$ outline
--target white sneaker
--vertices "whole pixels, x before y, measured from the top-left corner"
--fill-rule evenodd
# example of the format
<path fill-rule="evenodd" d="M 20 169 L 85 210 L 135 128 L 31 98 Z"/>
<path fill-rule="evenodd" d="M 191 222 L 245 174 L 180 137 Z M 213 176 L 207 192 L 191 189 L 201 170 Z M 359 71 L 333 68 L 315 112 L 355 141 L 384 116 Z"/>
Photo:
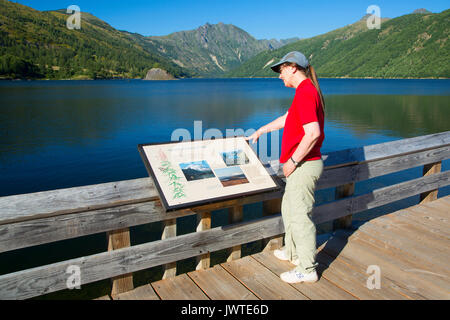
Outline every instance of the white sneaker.
<path fill-rule="evenodd" d="M 275 257 L 276 257 L 280 260 L 284 261 L 288 261 L 289 259 L 286 254 L 284 250 L 277 249 L 273 251 L 275 252 L 274 253 Z"/>
<path fill-rule="evenodd" d="M 278 249 L 274 250 L 274 256 L 283 261 L 289 261 L 289 258 L 287 256 L 284 250 L 283 250 Z M 297 266 L 301 263 L 300 262 L 299 258 L 298 258 L 293 261 L 290 261 L 293 264 Z"/>
<path fill-rule="evenodd" d="M 316 271 L 311 272 L 313 273 L 305 274 L 298 272 L 295 269 L 290 271 L 282 273 L 280 277 L 284 282 L 291 283 L 303 283 L 301 282 L 313 283 L 318 281 L 318 276 Z"/>

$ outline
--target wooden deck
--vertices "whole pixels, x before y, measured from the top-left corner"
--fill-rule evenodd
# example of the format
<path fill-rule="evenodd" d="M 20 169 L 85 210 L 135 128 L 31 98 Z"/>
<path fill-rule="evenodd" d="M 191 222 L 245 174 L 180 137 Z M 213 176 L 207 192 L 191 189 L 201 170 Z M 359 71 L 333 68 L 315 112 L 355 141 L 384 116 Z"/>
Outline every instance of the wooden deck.
<path fill-rule="evenodd" d="M 112 298 L 120 300 L 268 300 L 287 299 L 291 300 L 354 299 L 374 300 L 389 299 L 415 300 L 430 299 L 450 299 L 450 253 L 449 249 L 450 227 L 449 219 L 450 207 L 450 195 L 437 200 L 398 211 L 363 223 L 358 229 L 349 231 L 337 231 L 324 243 L 320 245 L 317 256 L 320 280 L 314 284 L 286 284 L 280 280 L 279 274 L 294 268 L 290 263 L 278 260 L 273 256 L 273 252 L 261 252 L 235 261 L 218 264 L 209 269 L 191 272 L 169 279 L 158 281 Z M 367 269 L 372 265 L 380 267 L 381 289 L 371 289 L 367 287 L 368 278 L 374 274 Z"/>

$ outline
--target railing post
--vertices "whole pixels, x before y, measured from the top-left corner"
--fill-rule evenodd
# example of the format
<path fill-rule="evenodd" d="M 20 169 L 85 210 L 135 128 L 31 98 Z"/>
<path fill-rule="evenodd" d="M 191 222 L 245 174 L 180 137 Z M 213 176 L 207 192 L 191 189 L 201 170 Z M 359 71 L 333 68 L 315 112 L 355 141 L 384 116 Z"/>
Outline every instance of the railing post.
<path fill-rule="evenodd" d="M 423 172 L 423 176 L 426 176 L 434 174 L 441 172 L 441 162 L 435 162 L 437 163 L 433 163 L 426 165 L 424 165 Z M 420 203 L 430 202 L 436 200 L 438 194 L 438 190 L 431 190 L 420 195 Z"/>
<path fill-rule="evenodd" d="M 162 236 L 162 240 L 173 237 L 176 237 L 177 230 L 176 225 L 176 219 L 172 219 L 164 221 L 164 228 Z M 176 265 L 176 262 L 164 264 L 163 268 L 164 272 L 162 280 L 163 279 L 172 278 L 176 276 L 177 269 Z"/>
<path fill-rule="evenodd" d="M 347 184 L 336 187 L 335 198 L 336 200 L 351 196 L 354 194 L 355 184 L 356 183 L 350 183 L 348 184 Z M 352 215 L 348 215 L 340 218 L 334 221 L 333 226 L 334 229 L 346 229 L 351 228 L 352 222 Z"/>
<path fill-rule="evenodd" d="M 242 222 L 243 218 L 243 206 L 235 206 L 233 207 L 228 209 L 229 215 L 229 223 L 231 224 L 235 223 Z M 242 258 L 241 257 L 241 245 L 239 245 L 233 247 L 229 249 L 229 254 L 227 259 L 227 263 L 228 262 Z"/>
<path fill-rule="evenodd" d="M 278 198 L 278 199 L 269 200 L 263 202 L 263 216 L 268 216 L 280 213 L 281 211 L 281 206 L 282 198 Z M 277 236 L 265 239 L 262 240 L 262 243 L 263 251 L 270 251 L 281 248 L 283 243 L 283 235 L 279 236 Z"/>
<path fill-rule="evenodd" d="M 111 231 L 107 233 L 108 243 L 108 251 L 116 250 L 121 248 L 130 247 L 131 243 L 130 238 L 130 233 L 129 228 Z M 132 274 L 125 274 L 111 279 L 112 283 L 112 287 L 111 296 L 113 296 L 130 291 L 134 289 L 133 280 Z"/>
<path fill-rule="evenodd" d="M 211 229 L 211 212 L 203 212 L 205 213 L 198 214 L 197 217 L 197 227 L 196 231 L 198 232 L 203 231 L 210 229 Z M 210 254 L 209 252 L 205 254 L 197 257 L 197 263 L 196 270 L 208 269 L 210 266 Z"/>

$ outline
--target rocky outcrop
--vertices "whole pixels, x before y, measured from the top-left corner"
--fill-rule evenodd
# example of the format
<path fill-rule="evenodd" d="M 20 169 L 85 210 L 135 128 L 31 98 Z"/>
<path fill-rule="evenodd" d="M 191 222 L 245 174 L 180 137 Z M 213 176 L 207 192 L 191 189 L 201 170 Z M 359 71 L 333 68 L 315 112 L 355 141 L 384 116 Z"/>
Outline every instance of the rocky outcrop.
<path fill-rule="evenodd" d="M 159 68 L 151 68 L 153 69 L 149 70 L 144 80 L 175 80 L 177 79 L 164 70 Z"/>
<path fill-rule="evenodd" d="M 413 11 L 413 14 L 429 14 L 433 13 L 424 8 L 419 8 L 421 9 L 417 9 Z"/>

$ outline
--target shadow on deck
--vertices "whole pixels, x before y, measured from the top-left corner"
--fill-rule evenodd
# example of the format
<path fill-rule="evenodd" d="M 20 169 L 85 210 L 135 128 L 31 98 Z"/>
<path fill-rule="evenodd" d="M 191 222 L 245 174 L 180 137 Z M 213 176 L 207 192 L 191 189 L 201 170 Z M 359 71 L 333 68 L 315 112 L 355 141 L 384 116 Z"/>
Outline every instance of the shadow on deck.
<path fill-rule="evenodd" d="M 287 299 L 291 300 L 354 299 L 368 300 L 391 299 L 415 300 L 428 299 L 450 299 L 450 273 L 448 267 L 450 256 L 448 249 L 450 233 L 450 225 L 448 220 L 450 204 L 450 195 L 437 200 L 398 211 L 360 224 L 353 230 L 340 230 L 333 233 L 318 249 L 317 259 L 319 263 L 318 269 L 320 280 L 314 284 L 286 284 L 279 279 L 280 274 L 293 268 L 292 264 L 276 259 L 272 252 L 261 252 L 235 261 L 218 264 L 209 269 L 196 271 L 152 283 L 114 297 L 115 300 L 268 300 Z M 378 269 L 380 276 L 380 288 L 369 289 L 376 275 Z M 111 299 L 107 296 L 99 299 Z"/>

